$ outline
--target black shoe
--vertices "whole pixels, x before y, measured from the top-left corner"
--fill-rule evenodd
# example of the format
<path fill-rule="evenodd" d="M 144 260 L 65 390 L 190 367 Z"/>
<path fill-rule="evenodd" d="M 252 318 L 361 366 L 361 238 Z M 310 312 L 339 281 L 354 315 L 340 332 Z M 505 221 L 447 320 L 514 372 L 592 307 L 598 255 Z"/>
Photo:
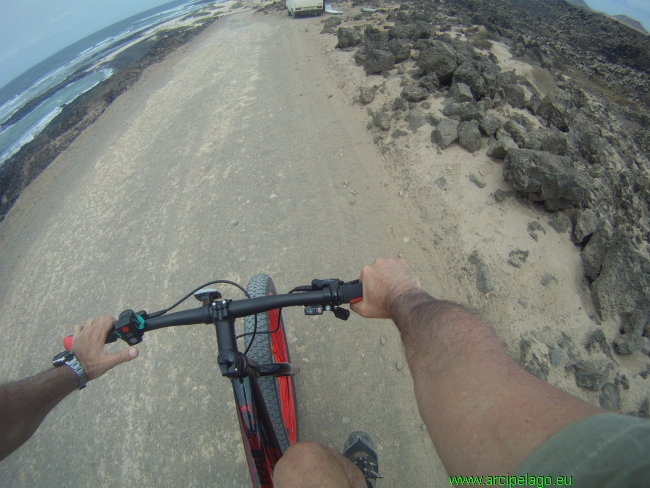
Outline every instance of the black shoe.
<path fill-rule="evenodd" d="M 343 455 L 352 461 L 361 471 L 366 481 L 368 488 L 374 488 L 377 479 L 381 477 L 378 470 L 378 457 L 372 441 L 370 437 L 367 433 L 360 431 L 355 431 L 350 434 L 344 446 Z"/>

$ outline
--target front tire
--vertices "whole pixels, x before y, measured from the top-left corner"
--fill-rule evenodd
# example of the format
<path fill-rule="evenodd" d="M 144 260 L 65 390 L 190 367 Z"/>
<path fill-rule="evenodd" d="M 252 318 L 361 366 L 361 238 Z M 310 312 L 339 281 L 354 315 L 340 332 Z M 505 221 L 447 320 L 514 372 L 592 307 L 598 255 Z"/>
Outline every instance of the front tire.
<path fill-rule="evenodd" d="M 259 377 L 258 381 L 283 454 L 288 447 L 297 442 L 297 408 L 293 376 Z M 278 309 L 257 315 L 257 333 L 248 354 L 249 358 L 260 364 L 268 364 L 276 362 L 290 362 L 288 346 L 283 322 L 279 316 Z M 271 278 L 263 274 L 258 274 L 251 279 L 247 287 L 248 292 L 252 298 L 277 294 L 275 286 Z M 252 333 L 255 326 L 255 316 L 249 316 L 244 319 L 244 328 L 246 333 Z M 253 336 L 245 336 L 245 343 L 247 348 Z"/>

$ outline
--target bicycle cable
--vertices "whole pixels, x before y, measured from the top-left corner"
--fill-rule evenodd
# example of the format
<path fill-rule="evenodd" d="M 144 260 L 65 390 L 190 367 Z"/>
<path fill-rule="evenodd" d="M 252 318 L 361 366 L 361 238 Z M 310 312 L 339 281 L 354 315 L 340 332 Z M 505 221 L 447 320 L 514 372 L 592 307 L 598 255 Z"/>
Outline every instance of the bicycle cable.
<path fill-rule="evenodd" d="M 206 283 L 198 287 L 189 293 L 177 302 L 171 306 L 166 309 L 161 310 L 150 314 L 148 314 L 149 318 L 157 317 L 163 315 L 176 307 L 186 300 L 195 293 L 209 285 L 222 283 L 231 285 L 236 287 L 242 291 L 246 296 L 247 298 L 251 298 L 250 294 L 240 285 L 234 282 L 226 280 L 215 280 Z"/>
<path fill-rule="evenodd" d="M 271 334 L 276 333 L 279 329 L 282 322 L 282 308 L 278 308 L 278 319 L 276 329 L 262 332 L 257 332 L 257 314 L 255 314 L 255 322 L 253 332 L 244 333 L 236 336 L 236 340 L 237 339 L 247 336 L 252 336 L 250 341 L 244 353 L 245 356 L 250 349 L 252 345 L 257 334 Z M 293 293 L 302 287 L 296 287 L 288 292 L 287 294 Z"/>

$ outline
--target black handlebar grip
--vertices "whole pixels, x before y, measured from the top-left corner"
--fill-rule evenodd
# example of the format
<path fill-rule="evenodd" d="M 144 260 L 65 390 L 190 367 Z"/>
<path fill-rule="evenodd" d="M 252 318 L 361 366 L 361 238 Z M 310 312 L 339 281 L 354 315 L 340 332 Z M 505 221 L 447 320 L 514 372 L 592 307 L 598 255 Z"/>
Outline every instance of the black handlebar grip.
<path fill-rule="evenodd" d="M 362 300 L 363 296 L 363 290 L 362 283 L 355 283 L 357 284 L 342 285 L 341 288 L 342 303 L 356 303 Z"/>

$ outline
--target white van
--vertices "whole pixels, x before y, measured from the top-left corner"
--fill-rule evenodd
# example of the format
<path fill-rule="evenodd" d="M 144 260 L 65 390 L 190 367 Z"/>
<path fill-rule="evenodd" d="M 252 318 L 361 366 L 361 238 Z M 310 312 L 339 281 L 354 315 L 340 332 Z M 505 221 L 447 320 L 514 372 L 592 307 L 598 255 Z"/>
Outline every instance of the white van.
<path fill-rule="evenodd" d="M 324 10 L 324 0 L 286 0 L 286 5 L 289 16 L 295 17 L 302 14 L 314 14 L 321 15 Z"/>

